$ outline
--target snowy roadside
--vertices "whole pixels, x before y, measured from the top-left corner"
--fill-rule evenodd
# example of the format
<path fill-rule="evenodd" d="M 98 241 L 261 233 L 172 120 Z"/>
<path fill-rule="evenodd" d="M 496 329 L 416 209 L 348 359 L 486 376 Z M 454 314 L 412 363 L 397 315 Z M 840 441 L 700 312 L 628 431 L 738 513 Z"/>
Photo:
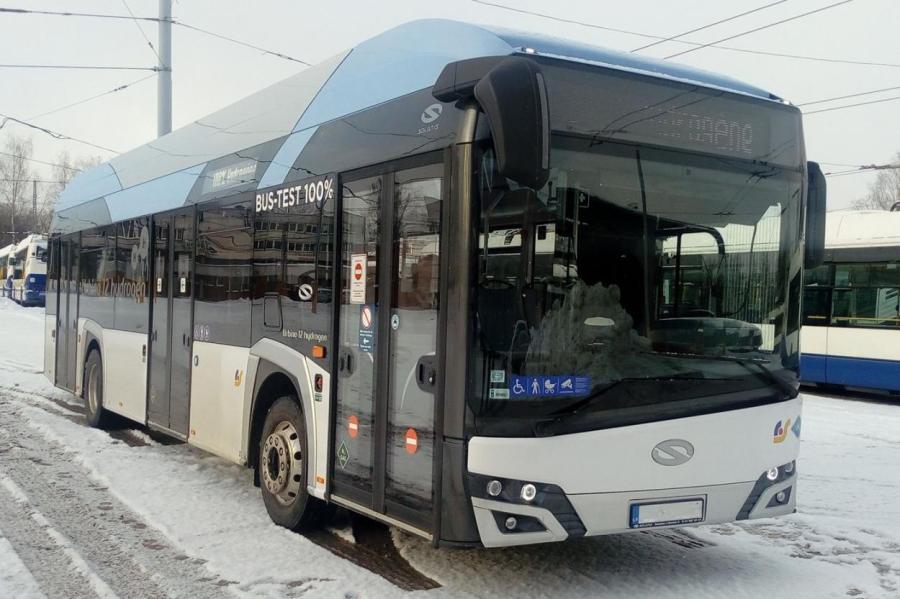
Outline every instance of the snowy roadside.
<path fill-rule="evenodd" d="M 787 518 L 721 526 L 600 537 L 559 544 L 501 550 L 439 551 L 417 538 L 395 531 L 394 540 L 409 563 L 441 584 L 443 588 L 415 593 L 432 596 L 675 597 L 829 597 L 895 598 L 900 595 L 900 468 L 896 467 L 900 438 L 900 406 L 807 396 L 804 407 L 798 514 Z M 20 436 L 41 439 L 96 485 L 151 528 L 147 536 L 187 557 L 234 595 L 250 597 L 393 597 L 403 592 L 379 576 L 338 557 L 304 537 L 271 525 L 249 472 L 183 444 L 160 444 L 142 433 L 129 433 L 142 442 L 129 444 L 105 432 L 88 429 L 74 411 L 80 402 L 67 393 L 53 388 L 42 375 L 43 310 L 21 308 L 0 299 L 0 443 Z M 40 596 L 42 575 L 24 547 L 10 542 L 0 526 L 0 596 Z M 0 513 L 14 509 L 5 490 L 0 488 Z M 0 475 L 14 474 L 12 464 L 0 458 Z"/>

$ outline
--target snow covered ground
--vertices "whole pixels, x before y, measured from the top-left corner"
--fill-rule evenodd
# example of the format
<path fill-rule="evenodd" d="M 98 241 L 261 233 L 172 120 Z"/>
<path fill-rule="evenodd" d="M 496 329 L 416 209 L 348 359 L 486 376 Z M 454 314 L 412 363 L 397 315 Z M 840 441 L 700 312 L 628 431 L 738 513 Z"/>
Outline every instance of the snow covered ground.
<path fill-rule="evenodd" d="M 393 597 L 406 593 L 383 577 L 335 554 L 318 541 L 277 528 L 269 522 L 249 472 L 183 444 L 173 444 L 139 430 L 104 432 L 86 428 L 77 398 L 52 387 L 42 375 L 43 309 L 24 309 L 0 298 L 0 597 L 263 597 Z M 806 394 L 797 514 L 777 520 L 600 537 L 566 543 L 500 550 L 437 550 L 415 537 L 393 530 L 393 543 L 412 566 L 441 586 L 408 594 L 438 597 L 650 597 L 679 598 L 730 597 L 817 598 L 829 597 L 898 598 L 900 588 L 900 404 L 840 399 Z"/>

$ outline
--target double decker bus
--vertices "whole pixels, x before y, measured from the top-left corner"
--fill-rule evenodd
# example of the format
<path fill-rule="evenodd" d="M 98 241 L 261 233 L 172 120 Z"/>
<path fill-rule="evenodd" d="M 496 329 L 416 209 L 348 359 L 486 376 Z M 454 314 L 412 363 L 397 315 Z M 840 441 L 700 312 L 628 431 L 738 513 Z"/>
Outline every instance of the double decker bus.
<path fill-rule="evenodd" d="M 43 306 L 45 302 L 45 291 L 47 272 L 48 250 L 46 237 L 36 234 L 32 234 L 27 236 L 18 243 L 10 253 L 10 266 L 8 282 L 8 293 L 13 300 L 25 306 Z"/>
<path fill-rule="evenodd" d="M 252 469 L 272 521 L 295 530 L 324 521 L 330 505 L 340 506 L 428 538 L 436 545 L 507 546 L 666 526 L 723 522 L 791 513 L 795 507 L 801 408 L 797 383 L 802 268 L 820 261 L 825 184 L 817 165 L 805 162 L 799 109 L 760 88 L 678 65 L 544 37 L 442 20 L 424 20 L 397 27 L 195 123 L 78 176 L 61 196 L 54 216 L 45 369 L 56 385 L 83 396 L 90 424 L 101 426 L 113 415 L 123 416 Z M 714 250 L 689 252 L 705 242 Z"/>
<path fill-rule="evenodd" d="M 803 384 L 828 385 L 900 393 L 900 210 L 880 211 L 833 212 L 828 215 L 825 242 L 825 260 L 823 264 L 804 273 L 805 280 L 803 310 L 801 377 Z"/>

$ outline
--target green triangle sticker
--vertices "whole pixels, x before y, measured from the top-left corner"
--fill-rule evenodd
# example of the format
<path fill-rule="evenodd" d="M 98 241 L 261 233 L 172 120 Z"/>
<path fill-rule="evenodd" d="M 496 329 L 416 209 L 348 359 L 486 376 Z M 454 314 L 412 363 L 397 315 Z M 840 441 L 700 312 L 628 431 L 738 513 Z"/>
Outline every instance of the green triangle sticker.
<path fill-rule="evenodd" d="M 339 447 L 337 456 L 340 467 L 344 469 L 346 465 L 350 458 L 349 452 L 345 443 L 342 441 Z"/>

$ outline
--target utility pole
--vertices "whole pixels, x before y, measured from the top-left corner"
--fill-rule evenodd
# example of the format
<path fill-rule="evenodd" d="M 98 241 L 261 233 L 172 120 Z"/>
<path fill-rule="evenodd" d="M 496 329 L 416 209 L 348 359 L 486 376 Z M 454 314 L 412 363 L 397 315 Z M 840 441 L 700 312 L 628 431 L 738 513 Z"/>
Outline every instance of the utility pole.
<path fill-rule="evenodd" d="M 171 78 L 172 70 L 172 0 L 159 0 L 159 61 L 158 82 L 158 124 L 157 128 L 159 137 L 170 133 L 172 128 L 172 82 Z"/>
<path fill-rule="evenodd" d="M 37 232 L 38 223 L 37 216 L 37 181 L 33 179 L 33 203 L 32 224 L 31 228 L 33 232 Z"/>

